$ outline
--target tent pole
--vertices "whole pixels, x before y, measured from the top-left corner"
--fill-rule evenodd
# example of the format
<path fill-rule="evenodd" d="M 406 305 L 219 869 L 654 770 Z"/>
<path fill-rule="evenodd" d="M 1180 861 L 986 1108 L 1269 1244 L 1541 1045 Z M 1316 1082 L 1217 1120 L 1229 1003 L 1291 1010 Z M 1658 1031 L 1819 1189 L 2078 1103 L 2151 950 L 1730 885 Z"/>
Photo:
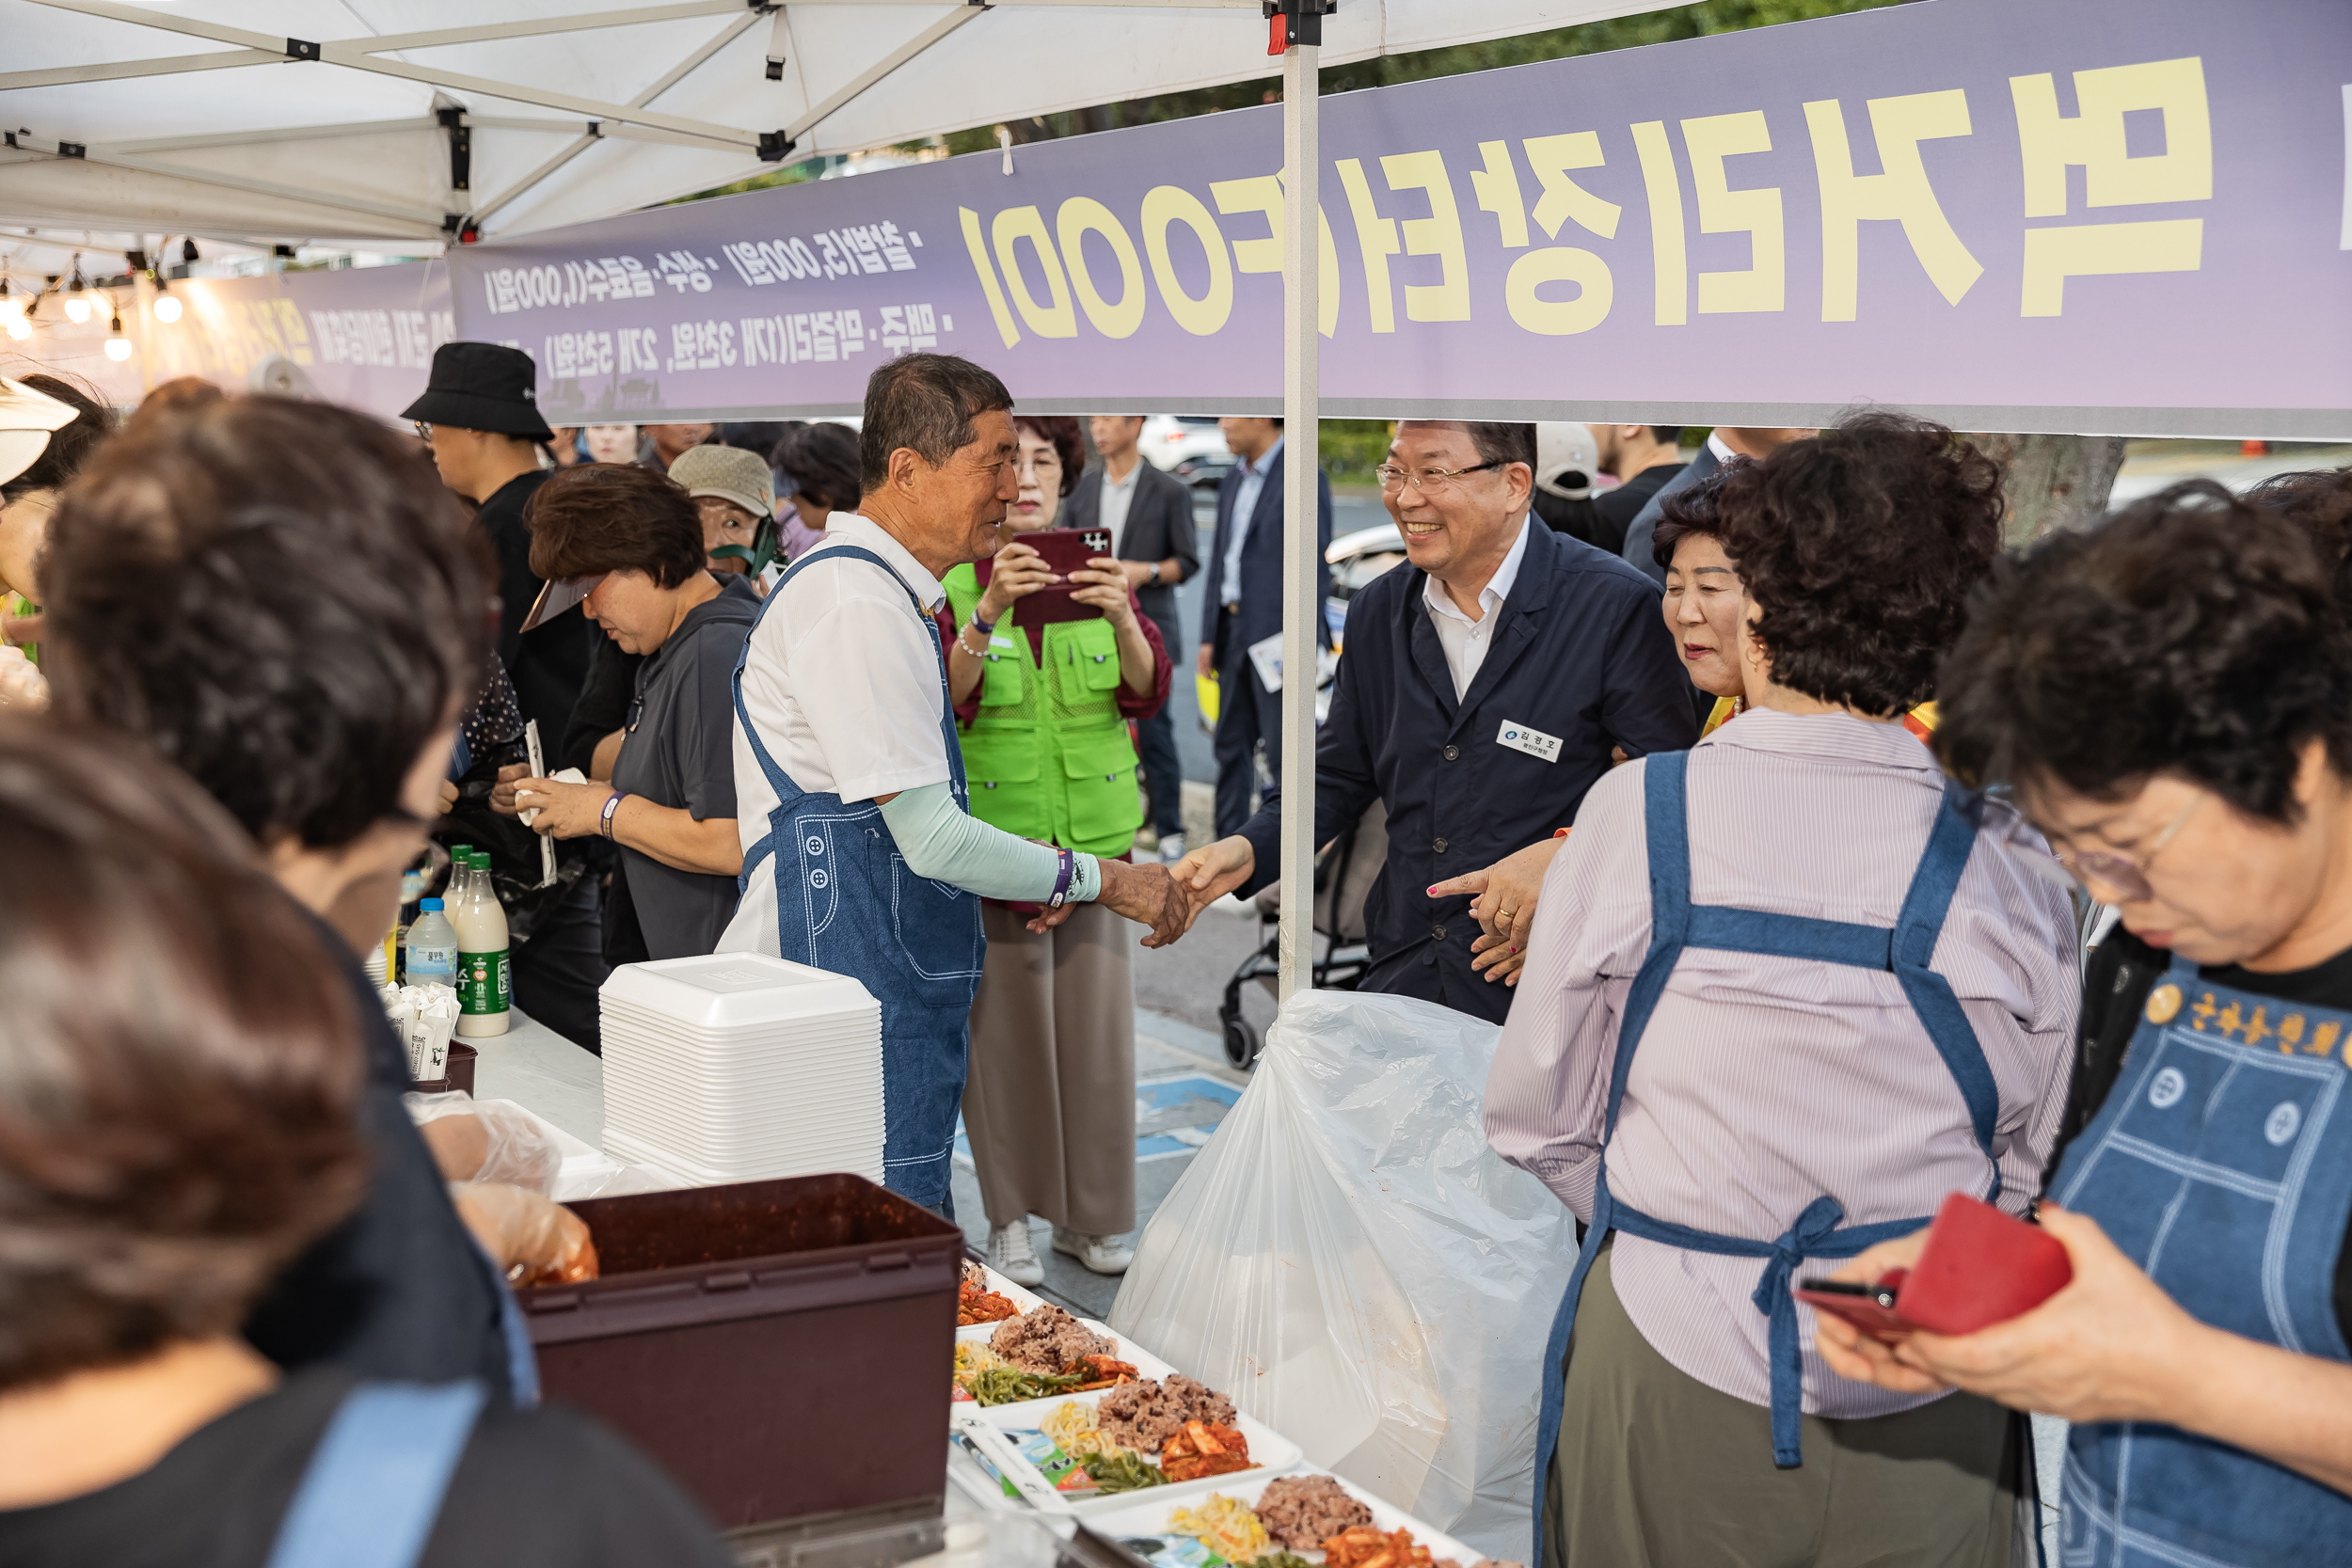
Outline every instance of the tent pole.
<path fill-rule="evenodd" d="M 1321 17 L 1292 18 L 1292 40 L 1283 53 L 1284 209 L 1284 468 L 1283 677 L 1280 727 L 1282 766 L 1278 997 L 1284 1001 L 1312 981 L 1317 628 L 1324 612 L 1319 590 L 1321 557 L 1318 529 L 1318 335 L 1319 47 Z"/>

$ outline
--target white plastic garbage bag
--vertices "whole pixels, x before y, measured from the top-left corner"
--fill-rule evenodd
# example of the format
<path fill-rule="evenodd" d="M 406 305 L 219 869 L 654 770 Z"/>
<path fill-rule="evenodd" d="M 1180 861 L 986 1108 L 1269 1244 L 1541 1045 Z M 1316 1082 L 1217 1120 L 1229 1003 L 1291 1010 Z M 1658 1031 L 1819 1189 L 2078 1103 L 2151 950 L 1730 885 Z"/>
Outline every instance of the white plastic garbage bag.
<path fill-rule="evenodd" d="M 1307 1457 L 1496 1558 L 1532 1562 L 1533 1455 L 1543 1346 L 1576 1256 L 1572 1216 L 1534 1177 L 1504 1164 L 1486 1146 L 1481 1106 L 1500 1028 L 1417 999 L 1302 990 L 1280 1012 L 1248 1088 L 1146 1226 L 1109 1323 L 1304 1447 Z"/>

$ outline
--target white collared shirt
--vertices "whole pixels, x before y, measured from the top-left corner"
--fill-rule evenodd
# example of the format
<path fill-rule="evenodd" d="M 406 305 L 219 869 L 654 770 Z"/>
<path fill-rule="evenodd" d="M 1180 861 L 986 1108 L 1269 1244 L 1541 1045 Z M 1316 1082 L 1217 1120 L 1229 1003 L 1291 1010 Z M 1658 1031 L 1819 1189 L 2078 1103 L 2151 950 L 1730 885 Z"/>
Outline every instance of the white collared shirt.
<path fill-rule="evenodd" d="M 1482 617 L 1473 622 L 1454 602 L 1446 586 L 1434 577 L 1424 577 L 1423 600 L 1439 638 L 1458 703 L 1462 699 L 1486 657 L 1499 613 L 1513 588 L 1526 551 L 1531 520 L 1523 516 L 1514 543 L 1497 571 L 1478 595 Z"/>
<path fill-rule="evenodd" d="M 943 705 L 936 627 L 891 578 L 862 562 L 807 567 L 776 590 L 749 640 L 741 679 L 742 705 L 772 758 L 802 789 L 855 802 L 946 781 L 951 775 L 942 726 Z M 844 546 L 860 546 L 887 562 L 930 611 L 946 600 L 942 584 L 893 536 L 863 515 L 835 512 L 803 562 Z M 717 950 L 779 952 L 771 855 L 754 873 Z M 733 745 L 739 833 L 746 857 L 767 832 L 779 798 L 760 768 L 739 717 Z"/>
<path fill-rule="evenodd" d="M 1241 465 L 1241 477 L 1236 490 L 1233 525 L 1223 565 L 1220 590 L 1223 602 L 1230 607 L 1242 599 L 1241 559 L 1250 525 L 1268 470 L 1283 449 L 1283 439 L 1280 436 L 1254 466 L 1245 460 Z"/>
<path fill-rule="evenodd" d="M 1715 457 L 1719 465 L 1727 464 L 1739 455 L 1723 441 L 1719 434 L 1710 431 L 1706 445 Z"/>
<path fill-rule="evenodd" d="M 1123 481 L 1112 478 L 1106 465 L 1103 471 L 1099 511 L 1100 525 L 1109 531 L 1111 545 L 1110 555 L 1120 556 L 1124 531 L 1133 500 L 1137 490 L 1144 461 L 1138 454 Z"/>

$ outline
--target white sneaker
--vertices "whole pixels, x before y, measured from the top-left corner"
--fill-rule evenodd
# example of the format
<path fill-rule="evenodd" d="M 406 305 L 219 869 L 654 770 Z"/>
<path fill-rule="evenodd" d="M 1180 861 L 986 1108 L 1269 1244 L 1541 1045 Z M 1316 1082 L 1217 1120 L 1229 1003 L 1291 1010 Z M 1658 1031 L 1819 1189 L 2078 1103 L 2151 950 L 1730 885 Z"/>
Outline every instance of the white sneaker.
<path fill-rule="evenodd" d="M 1134 1249 L 1117 1238 L 1084 1235 L 1055 1226 L 1051 1243 L 1055 1251 L 1075 1258 L 1087 1269 L 1099 1275 L 1115 1275 L 1123 1274 L 1134 1261 Z"/>
<path fill-rule="evenodd" d="M 1186 852 L 1185 839 L 1181 832 L 1162 835 L 1158 842 L 1158 856 L 1163 863 L 1173 863 L 1181 860 Z"/>
<path fill-rule="evenodd" d="M 1025 1217 L 1014 1224 L 993 1227 L 987 1249 L 988 1263 L 994 1271 L 1020 1285 L 1033 1288 L 1043 1283 L 1044 1271 L 1035 1253 L 1028 1221 Z"/>

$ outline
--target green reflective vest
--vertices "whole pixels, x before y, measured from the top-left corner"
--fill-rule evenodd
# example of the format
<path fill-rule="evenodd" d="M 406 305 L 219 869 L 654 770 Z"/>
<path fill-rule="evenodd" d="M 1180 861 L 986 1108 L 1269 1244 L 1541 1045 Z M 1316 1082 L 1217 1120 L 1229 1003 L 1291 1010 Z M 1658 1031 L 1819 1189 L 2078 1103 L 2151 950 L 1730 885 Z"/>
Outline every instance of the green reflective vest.
<path fill-rule="evenodd" d="M 1142 820 L 1135 749 L 1116 701 L 1122 675 L 1115 631 L 1102 617 L 1047 625 L 1043 629 L 1043 659 L 1035 657 L 1026 632 L 1016 626 L 1018 605 L 994 626 L 985 661 L 977 717 L 960 736 L 973 815 L 1005 832 L 1102 856 L 1128 852 Z M 982 594 L 972 564 L 953 568 L 943 581 L 958 626 L 967 623 Z"/>

